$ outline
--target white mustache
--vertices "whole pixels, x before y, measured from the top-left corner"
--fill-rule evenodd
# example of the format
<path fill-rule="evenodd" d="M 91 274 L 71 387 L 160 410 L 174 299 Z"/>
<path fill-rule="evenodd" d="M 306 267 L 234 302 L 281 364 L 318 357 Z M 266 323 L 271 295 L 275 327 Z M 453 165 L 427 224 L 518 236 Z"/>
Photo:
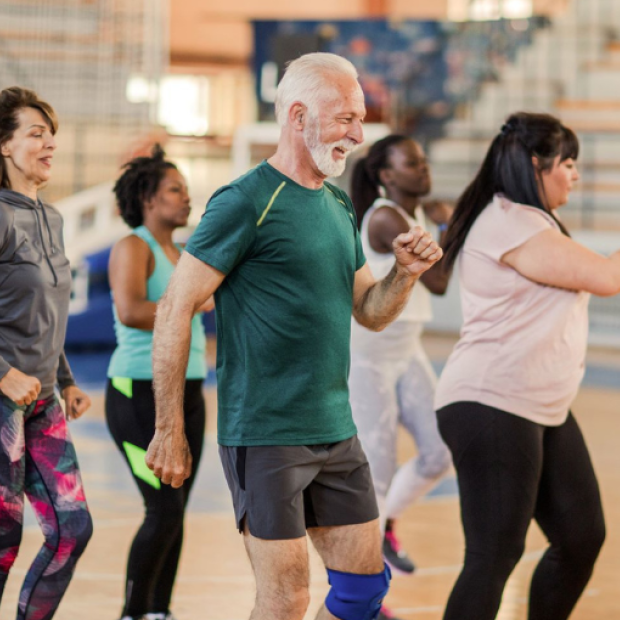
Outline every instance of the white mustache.
<path fill-rule="evenodd" d="M 349 139 L 345 139 L 334 143 L 331 146 L 331 148 L 339 148 L 345 151 L 345 154 L 349 154 L 356 150 L 360 145 L 354 141 Z"/>

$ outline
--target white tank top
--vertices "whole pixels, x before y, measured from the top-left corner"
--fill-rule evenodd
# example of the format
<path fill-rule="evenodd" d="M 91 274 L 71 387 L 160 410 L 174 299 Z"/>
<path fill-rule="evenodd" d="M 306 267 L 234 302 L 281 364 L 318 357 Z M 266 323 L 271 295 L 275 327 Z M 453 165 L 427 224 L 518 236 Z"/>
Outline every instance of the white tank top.
<path fill-rule="evenodd" d="M 361 351 L 383 345 L 388 347 L 387 342 L 391 341 L 390 332 L 399 333 L 401 346 L 403 346 L 402 331 L 406 324 L 412 324 L 412 340 L 419 336 L 418 325 L 432 319 L 431 294 L 419 280 L 414 287 L 408 303 L 396 320 L 383 331 L 379 333 L 373 332 L 361 326 L 353 319 L 352 326 L 352 352 Z M 370 245 L 368 233 L 369 221 L 376 209 L 383 207 L 389 207 L 395 209 L 407 222 L 410 227 L 420 226 L 426 230 L 426 223 L 423 209 L 420 205 L 415 211 L 415 218 L 411 217 L 407 212 L 394 202 L 384 198 L 378 198 L 365 214 L 362 222 L 360 235 L 363 249 L 370 269 L 376 280 L 384 278 L 393 267 L 395 260 L 393 252 L 381 253 L 374 251 Z"/>
<path fill-rule="evenodd" d="M 372 249 L 369 240 L 368 230 L 370 220 L 376 209 L 383 207 L 390 207 L 397 211 L 407 222 L 410 228 L 419 226 L 426 230 L 426 222 L 423 208 L 419 205 L 415 211 L 415 217 L 411 217 L 406 211 L 394 202 L 384 198 L 378 198 L 366 213 L 363 219 L 361 229 L 361 238 L 363 249 L 373 276 L 377 279 L 381 279 L 385 277 L 394 265 L 395 260 L 393 252 L 379 253 Z M 431 294 L 419 280 L 415 285 L 408 303 L 396 321 L 405 321 L 426 322 L 432 320 Z"/>

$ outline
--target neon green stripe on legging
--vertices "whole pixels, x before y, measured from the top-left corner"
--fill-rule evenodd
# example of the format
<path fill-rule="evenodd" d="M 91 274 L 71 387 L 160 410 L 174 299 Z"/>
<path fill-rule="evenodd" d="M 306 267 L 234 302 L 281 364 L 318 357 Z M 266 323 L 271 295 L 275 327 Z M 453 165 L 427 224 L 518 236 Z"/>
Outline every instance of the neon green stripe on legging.
<path fill-rule="evenodd" d="M 133 395 L 132 379 L 125 377 L 113 377 L 111 380 L 111 384 L 115 389 L 128 398 L 131 399 Z"/>
<path fill-rule="evenodd" d="M 263 212 L 257 223 L 257 228 L 261 225 L 267 214 L 271 208 L 275 200 L 280 192 L 284 187 L 287 182 L 283 181 L 273 194 L 267 206 Z"/>
<path fill-rule="evenodd" d="M 143 449 L 128 442 L 123 442 L 123 447 L 128 458 L 133 475 L 158 490 L 161 488 L 161 482 L 148 467 L 145 462 L 146 451 Z"/>

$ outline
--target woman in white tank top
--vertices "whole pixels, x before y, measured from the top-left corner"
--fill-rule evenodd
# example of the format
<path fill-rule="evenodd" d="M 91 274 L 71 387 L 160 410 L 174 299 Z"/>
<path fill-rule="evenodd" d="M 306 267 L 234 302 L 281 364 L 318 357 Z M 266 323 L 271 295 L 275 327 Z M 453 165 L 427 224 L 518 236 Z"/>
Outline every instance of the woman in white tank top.
<path fill-rule="evenodd" d="M 433 405 L 436 377 L 420 340 L 424 323 L 432 318 L 430 293 L 444 294 L 450 275 L 436 266 L 424 274 L 414 288 L 408 304 L 397 319 L 382 332 L 372 332 L 353 321 L 350 384 L 351 405 L 359 436 L 369 461 L 382 518 L 385 522 L 384 555 L 389 564 L 399 572 L 412 573 L 414 565 L 400 546 L 393 530 L 393 522 L 408 505 L 430 490 L 451 466 L 450 455 L 438 432 Z M 426 227 L 426 216 L 443 232 L 452 211 L 440 202 L 423 208 L 419 199 L 430 192 L 431 182 L 426 157 L 420 145 L 405 136 L 391 135 L 374 144 L 365 158 L 359 160 L 353 173 L 352 196 L 360 224 L 363 248 L 374 278 L 382 278 L 393 266 L 392 240 L 398 235 L 416 226 Z M 399 422 L 411 434 L 418 448 L 418 455 L 398 468 L 396 460 L 396 439 Z"/>

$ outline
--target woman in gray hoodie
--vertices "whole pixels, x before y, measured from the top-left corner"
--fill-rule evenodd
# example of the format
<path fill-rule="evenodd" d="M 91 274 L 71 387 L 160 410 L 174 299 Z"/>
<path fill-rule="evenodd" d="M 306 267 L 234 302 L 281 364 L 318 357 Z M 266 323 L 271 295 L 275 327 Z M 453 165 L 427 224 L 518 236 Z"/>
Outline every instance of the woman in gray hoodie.
<path fill-rule="evenodd" d="M 28 496 L 45 536 L 45 541 L 26 576 L 19 600 L 17 620 L 51 619 L 69 583 L 76 564 L 92 533 L 92 521 L 86 504 L 75 452 L 65 418 L 78 418 L 90 405 L 90 399 L 76 386 L 63 350 L 67 322 L 71 283 L 70 267 L 64 252 L 61 217 L 57 210 L 39 200 L 38 191 L 49 181 L 54 150 L 57 122 L 54 110 L 31 90 L 15 87 L 0 91 L 0 597 L 19 548 L 22 531 L 24 493 Z M 56 385 L 65 401 L 66 417 L 55 394 Z"/>

